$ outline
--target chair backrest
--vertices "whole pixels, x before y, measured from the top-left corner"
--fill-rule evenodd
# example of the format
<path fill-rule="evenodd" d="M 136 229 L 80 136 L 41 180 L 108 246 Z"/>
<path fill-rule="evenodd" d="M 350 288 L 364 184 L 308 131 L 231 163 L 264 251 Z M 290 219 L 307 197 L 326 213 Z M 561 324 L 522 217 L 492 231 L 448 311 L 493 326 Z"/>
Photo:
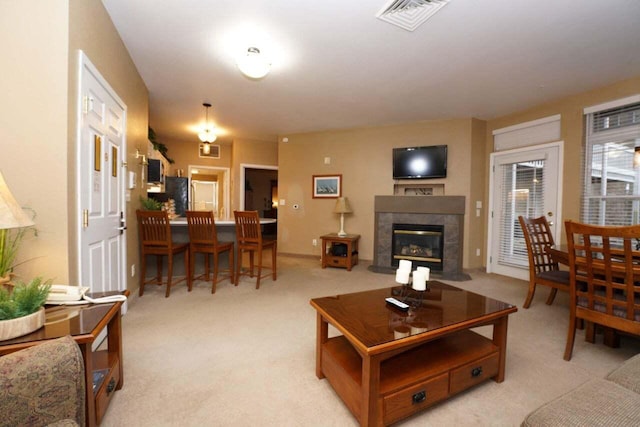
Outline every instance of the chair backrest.
<path fill-rule="evenodd" d="M 576 305 L 583 314 L 579 316 L 596 323 L 637 334 L 640 334 L 640 251 L 635 248 L 640 239 L 640 225 L 628 226 L 597 226 L 567 221 L 565 225 L 567 235 L 571 282 L 570 286 L 571 304 Z"/>
<path fill-rule="evenodd" d="M 523 232 L 527 248 L 530 270 L 532 274 L 537 275 L 545 271 L 555 271 L 559 270 L 558 263 L 552 259 L 546 251 L 546 247 L 554 245 L 554 239 L 549 225 L 544 215 L 538 218 L 526 218 L 520 215 L 518 218 Z"/>
<path fill-rule="evenodd" d="M 248 244 L 261 245 L 262 243 L 262 235 L 258 212 L 256 211 L 234 211 L 234 215 L 236 230 L 236 238 L 238 245 Z"/>
<path fill-rule="evenodd" d="M 188 231 L 190 242 L 194 244 L 201 244 L 217 246 L 218 242 L 217 237 L 217 233 L 213 211 L 186 211 L 186 214 L 188 226 Z"/>
<path fill-rule="evenodd" d="M 166 211 L 147 211 L 137 210 L 136 213 L 138 221 L 139 236 L 141 246 L 168 247 L 172 246 L 170 225 L 168 215 Z"/>

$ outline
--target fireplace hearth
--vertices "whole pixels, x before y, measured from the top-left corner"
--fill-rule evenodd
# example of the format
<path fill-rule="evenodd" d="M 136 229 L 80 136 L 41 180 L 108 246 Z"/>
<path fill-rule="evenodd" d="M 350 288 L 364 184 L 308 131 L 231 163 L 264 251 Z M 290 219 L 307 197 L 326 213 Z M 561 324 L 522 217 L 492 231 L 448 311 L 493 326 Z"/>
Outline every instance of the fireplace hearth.
<path fill-rule="evenodd" d="M 438 247 L 434 242 L 428 243 L 410 243 L 404 249 L 406 256 L 421 259 L 401 258 L 411 260 L 415 266 L 420 265 L 430 266 L 435 276 L 443 279 L 461 281 L 471 279 L 468 275 L 464 273 L 462 268 L 465 200 L 465 196 L 375 196 L 374 260 L 370 268 L 374 272 L 389 273 L 395 273 L 399 262 L 396 258 L 398 248 L 394 239 L 394 225 L 413 226 L 418 229 L 429 226 L 441 228 L 441 235 L 437 236 L 440 242 Z M 439 256 L 433 257 L 433 252 L 436 247 L 440 253 Z M 438 261 L 426 260 L 421 258 L 435 258 Z M 423 251 L 418 256 L 414 253 Z M 405 235 L 399 240 L 404 241 Z M 431 250 L 431 256 L 427 255 Z"/>

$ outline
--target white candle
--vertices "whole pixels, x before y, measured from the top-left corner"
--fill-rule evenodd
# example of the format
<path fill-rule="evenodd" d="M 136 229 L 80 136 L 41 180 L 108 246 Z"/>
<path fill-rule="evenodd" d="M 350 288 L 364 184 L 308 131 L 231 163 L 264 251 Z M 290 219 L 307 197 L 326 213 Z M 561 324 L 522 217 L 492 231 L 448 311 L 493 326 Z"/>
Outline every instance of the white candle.
<path fill-rule="evenodd" d="M 409 271 L 410 273 L 412 266 L 412 262 L 408 260 L 400 260 L 399 263 L 399 269 L 405 271 Z"/>
<path fill-rule="evenodd" d="M 421 291 L 425 291 L 426 289 L 426 285 L 425 272 L 420 270 L 417 270 L 413 272 L 413 279 L 412 286 L 414 290 Z"/>
<path fill-rule="evenodd" d="M 430 277 L 430 268 L 426 267 L 425 267 L 419 266 L 421 267 L 417 267 L 418 272 L 419 271 L 423 271 L 425 274 L 425 281 L 429 281 Z"/>
<path fill-rule="evenodd" d="M 409 281 L 410 271 L 406 271 L 401 269 L 397 269 L 396 272 L 396 282 L 401 284 L 405 284 L 409 283 Z"/>

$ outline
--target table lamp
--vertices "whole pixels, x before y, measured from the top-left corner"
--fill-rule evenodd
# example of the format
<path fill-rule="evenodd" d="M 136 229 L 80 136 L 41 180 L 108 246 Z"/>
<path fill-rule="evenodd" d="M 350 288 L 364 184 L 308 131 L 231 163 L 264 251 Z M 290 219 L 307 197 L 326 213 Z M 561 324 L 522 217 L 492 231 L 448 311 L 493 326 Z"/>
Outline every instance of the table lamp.
<path fill-rule="evenodd" d="M 338 237 L 344 237 L 348 235 L 344 230 L 344 214 L 353 212 L 350 207 L 347 197 L 339 197 L 336 202 L 333 213 L 340 213 L 340 230 L 338 233 Z"/>
<path fill-rule="evenodd" d="M 12 245 L 8 245 L 8 229 L 27 227 L 34 225 L 33 221 L 22 209 L 13 196 L 7 185 L 1 172 L 0 173 L 0 262 L 4 263 L 13 261 L 9 257 L 14 257 L 16 248 L 13 248 L 13 253 L 10 253 Z M 10 265 L 5 265 L 5 267 L 10 267 Z"/>

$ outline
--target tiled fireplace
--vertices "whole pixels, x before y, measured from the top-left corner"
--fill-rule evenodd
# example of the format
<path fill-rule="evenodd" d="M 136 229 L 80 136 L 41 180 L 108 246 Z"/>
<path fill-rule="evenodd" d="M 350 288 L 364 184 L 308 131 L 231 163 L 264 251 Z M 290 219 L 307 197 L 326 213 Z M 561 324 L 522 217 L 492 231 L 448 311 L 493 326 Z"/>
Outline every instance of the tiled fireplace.
<path fill-rule="evenodd" d="M 432 269 L 434 276 L 449 280 L 470 280 L 469 276 L 463 272 L 462 267 L 464 224 L 465 196 L 375 196 L 374 258 L 371 269 L 378 272 L 391 273 L 395 272 L 399 259 L 413 259 L 414 265 L 429 265 Z M 437 243 L 429 243 L 429 238 L 425 239 L 426 244 L 419 244 L 419 239 L 416 243 L 397 245 L 398 236 L 394 237 L 394 227 L 402 229 L 413 229 L 420 231 L 442 230 Z M 402 232 L 401 242 L 407 241 L 406 232 Z M 437 258 L 432 255 L 436 250 L 439 254 Z"/>

